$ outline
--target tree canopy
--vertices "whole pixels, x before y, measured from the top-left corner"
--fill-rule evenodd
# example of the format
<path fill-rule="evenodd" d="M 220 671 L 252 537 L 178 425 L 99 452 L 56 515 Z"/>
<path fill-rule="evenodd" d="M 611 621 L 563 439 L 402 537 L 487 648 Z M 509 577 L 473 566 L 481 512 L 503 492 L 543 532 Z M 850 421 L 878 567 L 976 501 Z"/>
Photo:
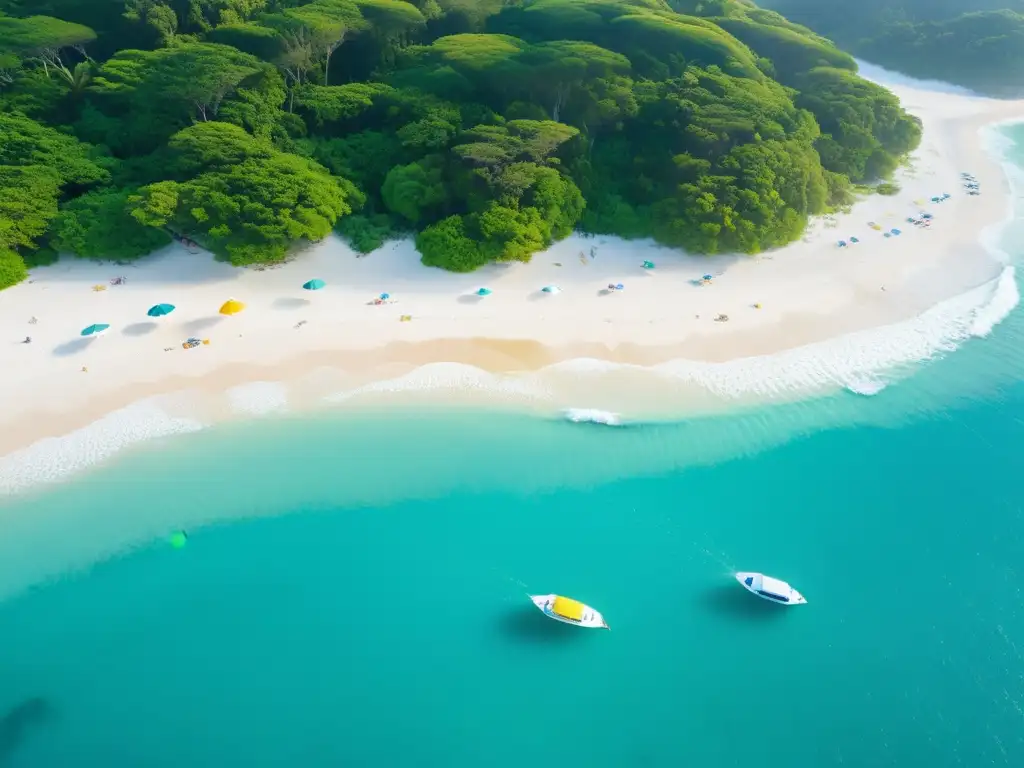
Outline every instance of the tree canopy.
<path fill-rule="evenodd" d="M 996 95 L 1018 97 L 1024 93 L 1024 2 L 1020 0 L 867 0 L 852 5 L 831 0 L 771 0 L 767 3 L 793 20 L 835 40 L 859 56 L 886 67 L 917 77 L 942 80 Z"/>
<path fill-rule="evenodd" d="M 425 264 L 464 272 L 494 261 L 524 260 L 575 229 L 658 240 L 696 252 L 754 252 L 792 241 L 812 216 L 846 200 L 852 183 L 884 177 L 919 139 L 921 129 L 888 92 L 857 77 L 854 59 L 815 33 L 746 0 L 37 0 L 31 3 L 0 1 L 0 287 L 24 278 L 26 264 L 55 249 L 88 258 L 135 259 L 178 236 L 188 236 L 236 265 L 283 260 L 294 245 L 338 232 L 367 252 L 398 231 L 413 233 Z"/>

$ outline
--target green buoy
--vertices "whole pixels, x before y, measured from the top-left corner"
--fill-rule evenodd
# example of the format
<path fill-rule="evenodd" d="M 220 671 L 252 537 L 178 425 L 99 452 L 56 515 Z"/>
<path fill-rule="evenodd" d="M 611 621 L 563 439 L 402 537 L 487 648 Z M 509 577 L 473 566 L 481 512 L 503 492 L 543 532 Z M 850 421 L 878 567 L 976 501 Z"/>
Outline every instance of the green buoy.
<path fill-rule="evenodd" d="M 183 531 L 177 531 L 171 535 L 169 541 L 172 547 L 178 549 L 183 548 L 186 544 L 188 540 L 187 534 Z"/>

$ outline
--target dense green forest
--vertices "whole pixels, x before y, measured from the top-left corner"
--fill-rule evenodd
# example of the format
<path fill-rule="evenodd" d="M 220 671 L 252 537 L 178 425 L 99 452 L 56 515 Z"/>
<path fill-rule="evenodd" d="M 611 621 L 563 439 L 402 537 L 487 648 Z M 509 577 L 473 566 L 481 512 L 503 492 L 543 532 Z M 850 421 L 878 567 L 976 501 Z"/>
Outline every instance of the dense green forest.
<path fill-rule="evenodd" d="M 859 78 L 852 58 L 818 35 L 742 0 L 274 0 L 0 0 L 0 288 L 25 279 L 26 266 L 48 263 L 61 251 L 89 258 L 133 259 L 179 237 L 193 239 L 236 266 L 280 261 L 297 242 L 319 240 L 335 229 L 365 253 L 396 232 L 414 232 L 424 264 L 466 272 L 492 261 L 524 260 L 574 229 L 632 237 L 647 236 L 697 252 L 757 252 L 798 238 L 808 217 L 849 201 L 851 184 L 885 177 L 920 139 L 920 127 L 887 91 Z"/>
<path fill-rule="evenodd" d="M 792 20 L 806 25 L 862 58 L 916 77 L 937 79 L 1000 96 L 1019 96 L 1024 94 L 1024 0 L 862 0 L 854 4 L 832 0 L 766 0 L 766 4 Z"/>

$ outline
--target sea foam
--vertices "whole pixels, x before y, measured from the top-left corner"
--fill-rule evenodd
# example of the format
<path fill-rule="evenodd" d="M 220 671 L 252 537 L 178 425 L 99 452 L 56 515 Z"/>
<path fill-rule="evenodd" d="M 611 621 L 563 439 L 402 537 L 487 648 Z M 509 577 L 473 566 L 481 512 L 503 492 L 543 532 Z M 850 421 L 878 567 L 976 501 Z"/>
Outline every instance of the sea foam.
<path fill-rule="evenodd" d="M 591 423 L 612 426 L 621 426 L 623 423 L 620 416 L 613 412 L 598 409 L 582 408 L 568 408 L 563 411 L 563 416 L 569 421 L 580 423 Z"/>
<path fill-rule="evenodd" d="M 0 458 L 0 491 L 7 493 L 17 492 L 33 485 L 55 482 L 70 474 L 107 459 L 123 449 L 146 440 L 198 431 L 206 425 L 192 419 L 169 416 L 153 399 L 140 401 L 105 416 L 85 427 L 59 438 L 47 438 Z"/>
<path fill-rule="evenodd" d="M 264 415 L 285 410 L 288 406 L 288 392 L 286 386 L 279 382 L 267 382 L 254 382 L 232 388 L 226 393 L 232 410 L 237 413 L 252 415 Z"/>
<path fill-rule="evenodd" d="M 399 377 L 370 383 L 351 390 L 328 396 L 325 400 L 336 404 L 366 394 L 386 394 L 434 390 L 495 393 L 499 395 L 534 400 L 548 399 L 550 392 L 538 382 L 492 374 L 474 366 L 458 363 L 431 363 L 417 368 Z"/>

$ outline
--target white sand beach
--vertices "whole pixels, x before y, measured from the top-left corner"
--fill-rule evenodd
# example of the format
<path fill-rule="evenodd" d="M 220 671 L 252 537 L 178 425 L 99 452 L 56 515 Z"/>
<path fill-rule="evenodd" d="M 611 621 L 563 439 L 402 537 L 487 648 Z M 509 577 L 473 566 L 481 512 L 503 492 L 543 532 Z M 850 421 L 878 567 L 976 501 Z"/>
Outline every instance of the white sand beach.
<path fill-rule="evenodd" d="M 128 267 L 69 259 L 33 271 L 30 281 L 0 293 L 0 401 L 0 454 L 30 460 L 35 442 L 68 434 L 139 401 L 160 396 L 161 426 L 133 431 L 114 418 L 94 439 L 115 444 L 112 435 L 132 433 L 126 442 L 155 433 L 195 428 L 217 419 L 324 402 L 374 403 L 382 394 L 427 390 L 461 399 L 495 392 L 503 399 L 548 410 L 574 406 L 640 414 L 728 398 L 793 396 L 817 387 L 845 386 L 870 395 L 886 369 L 928 357 L 972 335 L 983 335 L 1018 302 L 1012 270 L 989 245 L 1010 211 L 1012 187 L 985 126 L 1024 119 L 1024 102 L 997 101 L 935 88 L 865 67 L 865 74 L 890 87 L 924 124 L 924 139 L 907 167 L 897 173 L 898 195 L 867 197 L 848 213 L 814 221 L 802 241 L 759 256 L 693 257 L 646 242 L 574 236 L 525 263 L 490 267 L 466 276 L 422 267 L 411 241 L 395 242 L 361 259 L 336 237 L 310 247 L 283 266 L 259 271 L 233 268 L 176 245 Z M 228 297 L 246 303 L 245 311 L 229 317 L 217 312 Z M 965 171 L 977 178 L 981 195 L 967 196 L 960 176 Z M 79 333 L 93 322 L 111 325 L 101 338 L 84 338 Z M 167 317 L 149 318 L 146 311 L 158 302 L 176 305 Z M 302 290 L 313 277 L 327 283 L 321 291 Z M 189 336 L 210 342 L 184 350 Z M 907 222 L 928 212 L 928 227 Z M 370 303 L 383 292 L 391 296 L 385 304 Z M 152 418 L 156 406 L 137 406 Z"/>

